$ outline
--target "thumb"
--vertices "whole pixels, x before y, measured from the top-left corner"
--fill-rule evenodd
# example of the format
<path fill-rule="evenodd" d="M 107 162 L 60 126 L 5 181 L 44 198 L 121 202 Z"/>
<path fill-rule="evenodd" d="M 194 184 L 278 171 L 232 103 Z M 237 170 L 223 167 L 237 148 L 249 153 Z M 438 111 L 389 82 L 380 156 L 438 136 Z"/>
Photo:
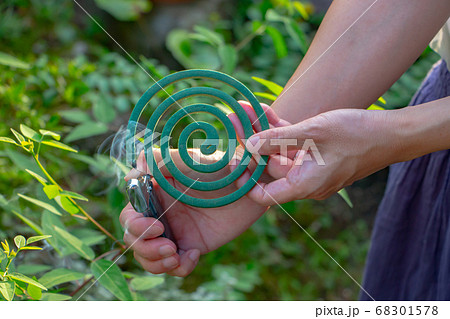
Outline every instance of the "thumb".
<path fill-rule="evenodd" d="M 279 127 L 267 130 L 253 135 L 246 142 L 246 149 L 252 153 L 257 153 L 261 155 L 281 154 L 285 153 L 289 150 L 299 149 L 300 141 L 305 140 L 306 136 L 298 125 L 288 125 L 290 126 Z"/>

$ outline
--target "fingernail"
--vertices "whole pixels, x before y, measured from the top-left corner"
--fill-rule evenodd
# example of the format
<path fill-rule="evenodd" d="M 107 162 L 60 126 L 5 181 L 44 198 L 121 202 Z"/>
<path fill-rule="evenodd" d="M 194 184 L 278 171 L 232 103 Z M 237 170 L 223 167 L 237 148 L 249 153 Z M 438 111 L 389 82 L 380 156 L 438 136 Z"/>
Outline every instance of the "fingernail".
<path fill-rule="evenodd" d="M 196 249 L 192 251 L 191 251 L 188 256 L 188 257 L 191 261 L 196 262 L 198 259 L 200 255 L 200 251 Z"/>
<path fill-rule="evenodd" d="M 162 257 L 167 257 L 171 256 L 176 252 L 174 248 L 172 246 L 168 245 L 164 245 L 159 248 L 159 253 L 161 256 Z"/>
<path fill-rule="evenodd" d="M 164 267 L 169 269 L 175 267 L 177 264 L 178 266 L 178 260 L 174 257 L 170 257 L 162 260 L 162 263 Z"/>

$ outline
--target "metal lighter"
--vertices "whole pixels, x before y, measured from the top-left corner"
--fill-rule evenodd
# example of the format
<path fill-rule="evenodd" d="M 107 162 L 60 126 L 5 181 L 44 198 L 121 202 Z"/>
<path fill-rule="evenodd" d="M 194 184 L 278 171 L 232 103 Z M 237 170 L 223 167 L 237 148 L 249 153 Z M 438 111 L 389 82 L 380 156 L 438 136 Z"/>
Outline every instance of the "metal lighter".
<path fill-rule="evenodd" d="M 169 224 L 159 200 L 154 191 L 153 184 L 151 180 L 151 175 L 147 174 L 146 175 L 142 175 L 135 179 L 131 179 L 127 182 L 126 189 L 131 204 L 138 213 L 142 213 L 146 217 L 152 217 L 162 222 L 165 228 L 164 232 L 161 236 L 169 239 L 176 243 Z"/>

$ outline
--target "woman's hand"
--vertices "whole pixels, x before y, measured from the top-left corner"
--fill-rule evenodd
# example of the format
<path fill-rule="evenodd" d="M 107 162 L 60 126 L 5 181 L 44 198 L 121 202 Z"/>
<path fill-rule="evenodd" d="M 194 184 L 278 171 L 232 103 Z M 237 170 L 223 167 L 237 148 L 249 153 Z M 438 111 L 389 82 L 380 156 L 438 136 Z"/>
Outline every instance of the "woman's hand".
<path fill-rule="evenodd" d="M 155 274 L 164 273 L 175 276 L 186 276 L 193 271 L 199 259 L 200 254 L 204 254 L 217 248 L 237 237 L 247 229 L 267 210 L 268 206 L 260 205 L 245 196 L 234 203 L 223 207 L 206 209 L 188 206 L 176 200 L 166 193 L 153 181 L 154 186 L 165 212 L 167 219 L 178 245 L 166 238 L 158 237 L 165 231 L 162 223 L 153 218 L 146 217 L 136 212 L 130 204 L 125 207 L 120 216 L 120 221 L 125 230 L 124 241 L 134 252 L 135 259 L 148 271 Z M 204 181 L 220 179 L 230 173 L 230 166 L 218 172 L 210 174 L 201 174 L 191 170 L 184 164 L 176 150 L 172 150 L 171 155 L 177 167 L 186 175 L 194 179 L 199 178 Z M 233 184 L 223 189 L 209 192 L 189 190 L 188 194 L 194 197 L 217 198 L 233 192 L 238 188 Z M 147 172 L 148 168 L 142 153 L 138 161 L 138 170 L 132 170 L 125 179 L 136 177 L 143 172 Z M 181 191 L 185 191 L 186 187 L 174 180 L 163 167 L 161 170 L 172 185 Z M 223 154 L 217 152 L 211 156 L 202 158 L 202 163 L 209 161 L 213 162 Z M 154 154 L 158 163 L 161 158 L 159 151 L 155 150 Z M 203 156 L 199 153 L 194 156 Z M 179 253 L 176 252 L 178 247 Z M 189 152 L 197 152 L 193 150 Z"/>
<path fill-rule="evenodd" d="M 398 132 L 398 111 L 374 111 L 350 109 L 340 109 L 321 114 L 294 125 L 278 127 L 258 133 L 249 138 L 247 142 L 248 149 L 255 149 L 254 145 L 262 145 L 257 151 L 260 155 L 271 155 L 266 171 L 275 179 L 269 183 L 259 182 L 247 196 L 262 205 L 272 205 L 298 199 L 310 198 L 319 200 L 324 199 L 357 180 L 369 175 L 399 160 L 400 140 Z M 283 148 L 288 150 L 287 154 L 281 154 L 284 159 L 284 164 L 279 160 L 275 161 L 271 158 L 281 153 Z M 237 181 L 238 188 L 250 178 L 250 173 L 248 172 Z M 297 154 L 292 158 L 293 151 Z"/>

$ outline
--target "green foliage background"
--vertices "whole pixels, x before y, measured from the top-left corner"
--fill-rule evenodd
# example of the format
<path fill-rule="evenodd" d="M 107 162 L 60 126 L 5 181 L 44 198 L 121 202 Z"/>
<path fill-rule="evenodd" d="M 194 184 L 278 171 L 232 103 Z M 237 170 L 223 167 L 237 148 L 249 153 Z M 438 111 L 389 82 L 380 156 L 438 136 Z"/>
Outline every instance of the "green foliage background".
<path fill-rule="evenodd" d="M 21 144 L 0 143 L 0 238 L 9 244 L 0 257 L 0 299 L 11 299 L 11 291 L 15 293 L 14 300 L 206 300 L 344 300 L 357 298 L 359 288 L 281 209 L 273 208 L 244 234 L 227 245 L 203 257 L 193 274 L 184 279 L 146 274 L 128 253 L 117 259 L 124 250 L 118 216 L 126 202 L 123 182 L 115 183 L 114 165 L 105 152 L 99 152 L 99 145 L 126 123 L 130 111 L 141 95 L 153 83 L 146 72 L 159 79 L 177 68 L 211 68 L 231 74 L 249 86 L 265 102 L 270 103 L 277 88 L 251 79 L 256 76 L 283 85 L 305 53 L 321 20 L 321 15 L 315 13 L 311 5 L 296 1 L 264 0 L 228 2 L 233 12 L 232 18 L 217 12 L 191 29 L 172 29 L 166 40 L 166 47 L 173 58 L 173 65 L 163 65 L 154 57 L 132 52 L 142 67 L 135 65 L 71 0 L 5 0 L 0 5 L 0 136 L 15 139 L 11 127 L 24 137 Z M 352 210 L 337 196 L 322 202 L 306 200 L 282 205 L 350 274 L 360 281 L 369 243 L 371 223 L 386 175 L 380 174 L 375 179 L 359 183 L 348 190 L 356 207 Z M 148 17 L 144 14 L 151 9 L 151 3 L 143 0 L 126 0 L 105 1 L 95 0 L 94 17 L 108 30 L 111 18 L 137 25 Z M 387 108 L 405 106 L 437 56 L 428 49 L 409 71 L 386 94 Z M 22 241 L 20 234 L 29 237 L 39 235 L 53 236 L 31 244 L 31 251 L 17 251 Z M 4 274 L 6 268 L 27 278 Z M 78 151 L 73 152 L 55 142 L 63 142 Z M 89 218 L 95 219 L 101 227 L 94 225 Z M 98 276 L 110 266 L 106 276 Z M 45 133 L 39 129 L 51 131 L 58 134 Z M 43 176 L 44 181 L 30 171 Z"/>

